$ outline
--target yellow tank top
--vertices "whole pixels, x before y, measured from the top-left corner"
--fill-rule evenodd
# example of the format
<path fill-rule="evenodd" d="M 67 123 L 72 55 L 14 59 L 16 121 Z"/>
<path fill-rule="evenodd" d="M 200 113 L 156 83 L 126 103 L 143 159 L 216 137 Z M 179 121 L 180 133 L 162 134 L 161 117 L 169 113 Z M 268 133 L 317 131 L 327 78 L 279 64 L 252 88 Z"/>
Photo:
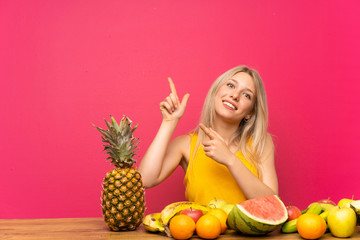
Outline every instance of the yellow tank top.
<path fill-rule="evenodd" d="M 227 167 L 206 156 L 201 144 L 195 153 L 195 149 L 198 135 L 191 135 L 191 149 L 189 162 L 184 180 L 185 189 L 185 196 L 187 200 L 207 205 L 213 198 L 225 200 L 227 203 L 236 204 L 246 200 L 247 199 L 230 172 Z M 236 155 L 239 159 L 254 175 L 258 177 L 258 173 L 254 165 L 247 161 L 240 150 Z M 192 155 L 195 154 L 195 157 Z"/>

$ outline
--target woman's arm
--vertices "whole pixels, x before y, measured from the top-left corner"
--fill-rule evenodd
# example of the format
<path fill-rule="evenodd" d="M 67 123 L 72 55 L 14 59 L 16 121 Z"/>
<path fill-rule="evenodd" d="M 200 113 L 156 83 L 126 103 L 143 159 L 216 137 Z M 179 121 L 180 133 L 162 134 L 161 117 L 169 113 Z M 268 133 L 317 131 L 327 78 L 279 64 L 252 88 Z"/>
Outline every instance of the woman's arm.
<path fill-rule="evenodd" d="M 262 180 L 258 179 L 242 162 L 238 160 L 236 156 L 232 160 L 228 162 L 227 166 L 247 198 L 253 198 L 270 195 L 278 194 L 278 184 L 274 161 L 274 147 L 272 139 L 269 133 L 267 136 L 264 151 L 260 157 L 259 172 L 261 170 Z"/>
<path fill-rule="evenodd" d="M 145 188 L 149 188 L 153 187 L 157 185 L 166 179 L 176 168 L 179 165 L 182 158 L 181 143 L 179 137 L 170 142 L 172 135 L 177 123 L 175 122 L 171 122 L 163 121 L 154 139 L 141 161 L 138 169 L 142 176 L 143 184 Z"/>
<path fill-rule="evenodd" d="M 169 176 L 179 164 L 182 158 L 182 138 L 179 138 L 170 143 L 171 138 L 180 118 L 181 118 L 185 110 L 187 101 L 190 95 L 186 93 L 181 102 L 179 101 L 174 84 L 170 78 L 169 80 L 171 91 L 170 95 L 162 102 L 160 104 L 160 108 L 163 118 L 161 125 L 153 141 L 141 161 L 138 169 L 142 176 L 143 183 L 145 188 L 149 188 L 157 185 Z"/>

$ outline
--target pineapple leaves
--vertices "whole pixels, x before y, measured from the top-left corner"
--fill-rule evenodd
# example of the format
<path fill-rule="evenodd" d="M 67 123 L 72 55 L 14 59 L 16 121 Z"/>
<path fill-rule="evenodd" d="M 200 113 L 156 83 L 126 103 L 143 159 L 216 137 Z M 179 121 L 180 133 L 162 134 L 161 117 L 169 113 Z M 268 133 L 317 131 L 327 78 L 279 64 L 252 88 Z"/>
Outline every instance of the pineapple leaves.
<path fill-rule="evenodd" d="M 111 119 L 111 123 L 106 120 L 105 121 L 108 128 L 107 130 L 98 127 L 93 124 L 93 125 L 101 134 L 102 141 L 104 144 L 104 151 L 110 156 L 106 158 L 112 162 L 116 167 L 125 166 L 131 167 L 135 163 L 134 156 L 138 156 L 136 153 L 138 149 L 139 139 L 132 136 L 134 132 L 138 126 L 138 125 L 132 128 L 132 121 L 128 117 L 124 116 L 118 125 L 114 117 L 110 115 Z"/>
<path fill-rule="evenodd" d="M 112 126 L 106 119 L 104 119 L 106 124 L 109 130 L 110 128 L 111 130 Z"/>
<path fill-rule="evenodd" d="M 115 130 L 119 132 L 120 130 L 119 126 L 116 121 L 114 117 L 110 115 L 113 127 L 115 128 Z"/>

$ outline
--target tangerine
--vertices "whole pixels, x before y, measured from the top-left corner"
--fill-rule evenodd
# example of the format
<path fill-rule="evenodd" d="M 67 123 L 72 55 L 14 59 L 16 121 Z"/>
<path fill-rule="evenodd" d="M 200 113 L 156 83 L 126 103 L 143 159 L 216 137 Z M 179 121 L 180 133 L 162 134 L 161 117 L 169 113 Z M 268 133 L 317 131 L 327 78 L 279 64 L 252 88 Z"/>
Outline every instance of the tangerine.
<path fill-rule="evenodd" d="M 223 233 L 225 232 L 227 228 L 227 224 L 226 223 L 228 215 L 227 214 L 223 209 L 219 208 L 214 208 L 209 211 L 208 214 L 215 216 L 219 219 L 221 226 L 221 233 Z"/>
<path fill-rule="evenodd" d="M 197 221 L 196 226 L 196 231 L 197 235 L 201 238 L 208 239 L 214 239 L 218 237 L 221 233 L 221 225 L 220 221 L 216 216 L 209 214 L 205 214 Z"/>
<path fill-rule="evenodd" d="M 189 216 L 180 214 L 175 216 L 170 220 L 169 227 L 170 232 L 172 236 L 176 239 L 183 240 L 191 238 L 196 228 L 194 220 L 190 217 Z"/>
<path fill-rule="evenodd" d="M 324 219 L 320 216 L 316 214 L 312 213 L 306 213 L 297 218 L 297 228 L 299 235 L 305 239 L 317 239 L 319 238 L 325 233 L 326 229 L 326 223 Z"/>

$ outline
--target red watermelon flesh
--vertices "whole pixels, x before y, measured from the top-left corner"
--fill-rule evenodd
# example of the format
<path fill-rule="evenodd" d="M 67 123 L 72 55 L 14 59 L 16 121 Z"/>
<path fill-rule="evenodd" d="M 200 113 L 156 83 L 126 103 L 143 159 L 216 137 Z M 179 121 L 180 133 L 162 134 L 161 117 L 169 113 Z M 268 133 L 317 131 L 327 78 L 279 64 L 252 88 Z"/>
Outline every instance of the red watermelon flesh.
<path fill-rule="evenodd" d="M 271 196 L 267 196 L 265 197 L 257 198 L 256 201 L 250 201 L 252 200 L 245 201 L 239 204 L 245 210 L 254 217 L 261 219 L 265 219 L 269 221 L 281 221 L 287 213 L 287 211 L 283 204 L 277 197 Z"/>

